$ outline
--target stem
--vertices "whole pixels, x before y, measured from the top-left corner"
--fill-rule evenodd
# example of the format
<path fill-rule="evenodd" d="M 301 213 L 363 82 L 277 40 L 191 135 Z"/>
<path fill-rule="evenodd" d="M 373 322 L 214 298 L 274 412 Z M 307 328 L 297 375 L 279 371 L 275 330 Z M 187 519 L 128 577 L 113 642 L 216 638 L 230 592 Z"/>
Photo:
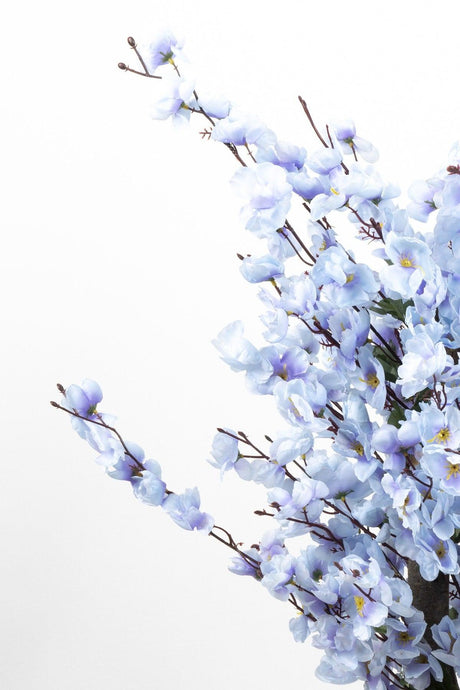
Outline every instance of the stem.
<path fill-rule="evenodd" d="M 300 96 L 297 97 L 315 133 L 321 142 L 326 148 L 330 148 L 329 145 L 322 136 L 316 126 L 309 111 L 308 107 L 304 99 Z M 349 174 L 349 170 L 347 166 L 341 161 L 341 166 L 347 176 Z"/>

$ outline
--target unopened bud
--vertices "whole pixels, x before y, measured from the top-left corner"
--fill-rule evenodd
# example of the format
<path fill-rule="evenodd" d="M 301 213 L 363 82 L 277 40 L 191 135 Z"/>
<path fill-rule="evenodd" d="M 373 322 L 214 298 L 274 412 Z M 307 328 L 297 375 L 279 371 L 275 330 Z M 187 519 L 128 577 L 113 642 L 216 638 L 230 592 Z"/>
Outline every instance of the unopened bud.
<path fill-rule="evenodd" d="M 57 387 L 58 391 L 62 394 L 65 395 L 65 389 L 63 385 L 59 383 L 58 382 Z"/>
<path fill-rule="evenodd" d="M 118 68 L 125 71 L 128 69 L 126 64 L 122 62 L 119 62 L 118 64 Z"/>
<path fill-rule="evenodd" d="M 128 36 L 127 41 L 130 47 L 134 48 L 136 45 L 136 43 L 133 37 L 129 37 Z"/>
<path fill-rule="evenodd" d="M 245 259 L 244 258 L 243 255 L 242 255 L 238 253 L 237 252 L 237 257 L 241 260 Z"/>

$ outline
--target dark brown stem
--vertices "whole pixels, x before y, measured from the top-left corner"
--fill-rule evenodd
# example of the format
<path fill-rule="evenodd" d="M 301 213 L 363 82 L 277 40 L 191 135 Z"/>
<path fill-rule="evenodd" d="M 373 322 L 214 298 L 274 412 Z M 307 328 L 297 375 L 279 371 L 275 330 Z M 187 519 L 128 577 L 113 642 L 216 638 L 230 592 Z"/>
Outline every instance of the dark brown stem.
<path fill-rule="evenodd" d="M 413 594 L 413 605 L 418 609 L 423 612 L 427 626 L 425 638 L 432 648 L 436 646 L 431 632 L 431 626 L 438 623 L 449 611 L 449 576 L 440 572 L 434 581 L 427 581 L 422 578 L 417 563 L 413 561 L 408 561 L 408 581 Z M 459 690 L 459 684 L 454 670 L 451 666 L 441 663 L 444 676 L 442 682 L 437 682 L 433 678 L 427 690 Z"/>
<path fill-rule="evenodd" d="M 304 111 L 315 133 L 325 148 L 330 148 L 329 144 L 325 140 L 320 133 L 316 126 L 310 113 L 307 105 L 304 99 L 300 96 L 298 96 L 298 99 L 301 104 Z M 349 174 L 349 170 L 347 166 L 341 161 L 341 166 L 347 176 Z"/>

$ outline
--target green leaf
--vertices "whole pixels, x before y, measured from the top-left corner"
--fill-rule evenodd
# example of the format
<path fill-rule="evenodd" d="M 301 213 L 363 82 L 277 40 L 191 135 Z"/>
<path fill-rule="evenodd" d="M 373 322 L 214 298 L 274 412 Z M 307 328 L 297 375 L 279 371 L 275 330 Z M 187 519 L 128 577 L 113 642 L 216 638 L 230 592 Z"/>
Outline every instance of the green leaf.
<path fill-rule="evenodd" d="M 414 304 L 412 300 L 404 301 L 401 299 L 393 299 L 385 297 L 380 300 L 377 305 L 368 308 L 376 313 L 384 315 L 388 314 L 405 323 L 405 317 L 406 309 Z"/>
<path fill-rule="evenodd" d="M 399 364 L 393 359 L 390 356 L 380 345 L 376 345 L 373 350 L 373 355 L 381 364 L 385 373 L 386 380 L 395 383 L 398 377 L 397 371 Z M 392 349 L 390 345 L 387 346 Z"/>
<path fill-rule="evenodd" d="M 405 416 L 403 408 L 395 402 L 393 402 L 392 410 L 388 418 L 387 423 L 399 428 L 402 421 L 405 420 Z"/>

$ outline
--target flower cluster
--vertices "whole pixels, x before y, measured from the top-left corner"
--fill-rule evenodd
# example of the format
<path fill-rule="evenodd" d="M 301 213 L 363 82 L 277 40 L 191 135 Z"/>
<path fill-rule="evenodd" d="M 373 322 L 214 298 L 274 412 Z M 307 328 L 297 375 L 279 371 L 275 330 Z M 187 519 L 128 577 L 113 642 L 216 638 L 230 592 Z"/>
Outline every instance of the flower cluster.
<path fill-rule="evenodd" d="M 255 577 L 273 596 L 294 605 L 297 614 L 289 625 L 296 641 L 308 639 L 325 653 L 316 675 L 323 681 L 342 683 L 362 680 L 369 690 L 410 687 L 422 690 L 435 681 L 451 688 L 460 669 L 460 363 L 460 146 L 453 147 L 446 168 L 430 180 L 412 185 L 408 210 L 397 207 L 398 188 L 384 181 L 374 167 L 378 153 L 349 120 L 331 124 L 324 136 L 319 132 L 302 97 L 299 101 L 321 144 L 314 152 L 279 139 L 262 122 L 221 98 L 200 98 L 194 80 L 180 75 L 181 43 L 168 33 L 152 44 L 141 61 L 146 77 L 170 68 L 171 75 L 161 74 L 163 91 L 154 109 L 154 118 L 189 119 L 192 114 L 207 120 L 203 136 L 224 144 L 240 165 L 231 182 L 243 202 L 242 218 L 246 228 L 265 243 L 260 256 L 240 256 L 242 276 L 250 283 L 260 283 L 264 345 L 258 346 L 246 339 L 240 320 L 225 327 L 213 343 L 232 371 L 243 372 L 251 392 L 272 396 L 285 426 L 262 448 L 242 432 L 220 428 L 213 442 L 210 463 L 222 473 L 236 472 L 241 479 L 262 484 L 267 490 L 267 504 L 255 512 L 272 520 L 272 527 L 256 546 L 238 549 L 229 568 L 237 574 Z M 98 453 L 98 460 L 112 477 L 128 480 L 141 501 L 162 506 L 181 527 L 212 532 L 213 520 L 200 510 L 197 489 L 177 495 L 166 490 L 157 462 L 144 460 L 142 449 L 122 441 L 109 419 L 96 411 L 102 395 L 97 385 L 88 381 L 68 388 L 62 405 L 70 412 L 75 429 Z M 415 600 L 415 582 L 407 572 L 412 564 L 420 581 L 446 583 L 446 600 L 440 619 L 430 622 L 427 608 Z M 360 262 L 342 238 L 353 236 L 376 243 L 372 264 Z M 305 223 L 296 230 L 287 218 L 295 203 L 305 210 Z M 291 538 L 303 536 L 304 548 L 297 552 Z"/>
<path fill-rule="evenodd" d="M 96 462 L 104 467 L 108 475 L 115 479 L 129 481 L 136 497 L 147 505 L 161 506 L 178 525 L 185 529 L 203 531 L 209 534 L 214 526 L 213 518 L 208 514 L 200 511 L 200 496 L 197 488 L 188 489 L 182 494 L 177 494 L 167 489 L 166 484 L 161 477 L 161 468 L 158 462 L 151 459 L 145 460 L 144 450 L 135 443 L 124 441 L 113 425 L 114 419 L 110 415 L 102 414 L 98 411 L 98 405 L 102 399 L 102 392 L 97 382 L 87 379 L 80 386 L 73 384 L 65 390 L 58 386 L 63 395 L 62 406 L 54 402 L 54 406 L 70 412 L 73 429 L 97 452 Z"/>

